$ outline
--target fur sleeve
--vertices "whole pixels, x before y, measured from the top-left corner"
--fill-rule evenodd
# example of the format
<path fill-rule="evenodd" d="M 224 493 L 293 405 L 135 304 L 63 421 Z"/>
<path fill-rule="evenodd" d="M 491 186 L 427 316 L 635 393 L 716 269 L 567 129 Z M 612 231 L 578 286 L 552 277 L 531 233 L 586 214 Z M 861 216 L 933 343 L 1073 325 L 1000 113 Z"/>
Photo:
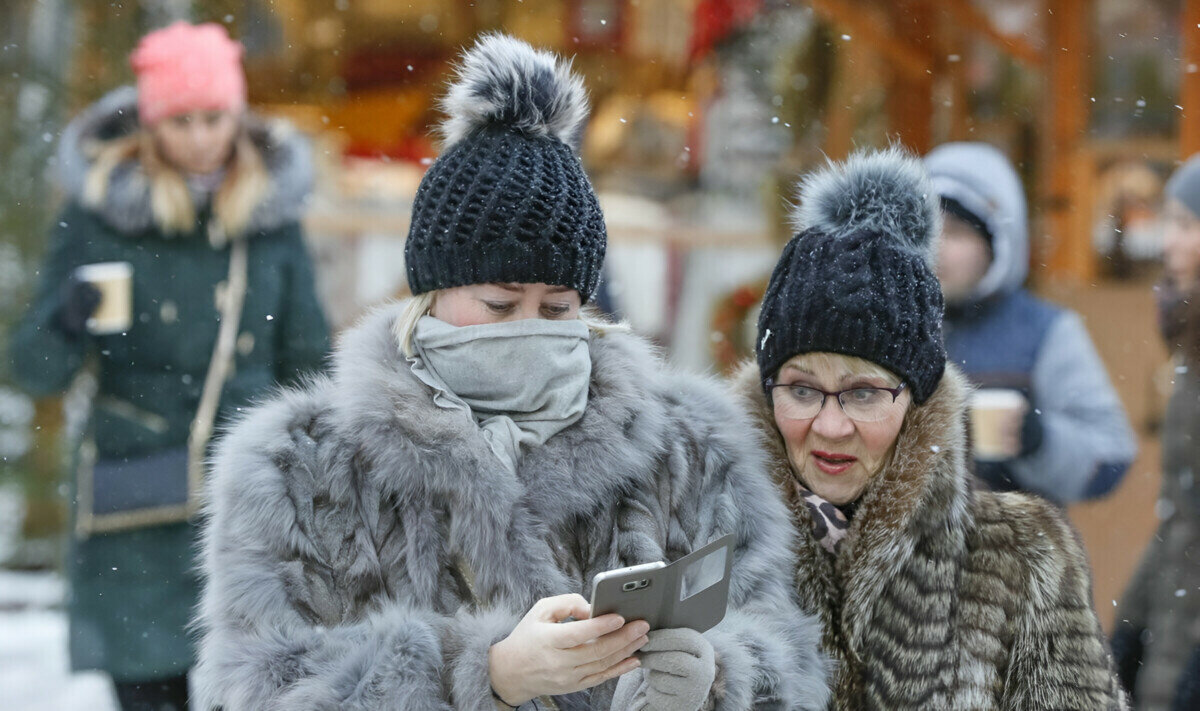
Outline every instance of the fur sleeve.
<path fill-rule="evenodd" d="M 203 541 L 204 589 L 196 625 L 200 633 L 198 665 L 194 675 L 199 708 L 232 711 L 323 709 L 449 709 L 442 686 L 442 641 L 448 621 L 423 608 L 387 601 L 366 607 L 372 612 L 357 616 L 347 612 L 344 586 L 334 581 L 324 587 L 304 578 L 301 561 L 322 560 L 323 541 L 315 540 L 299 523 L 305 503 L 285 478 L 329 466 L 323 438 L 308 426 L 292 427 L 296 423 L 313 422 L 323 399 L 318 392 L 291 393 L 256 411 L 227 436 L 219 448 L 212 473 L 208 518 Z M 343 619 L 347 622 L 324 624 L 320 621 Z"/>
<path fill-rule="evenodd" d="M 1025 711 L 1060 709 L 1123 711 L 1127 708 L 1093 604 L 1090 566 L 1079 539 L 1059 510 L 1047 502 L 1022 495 L 1006 495 L 1013 532 L 1027 565 L 1027 591 L 1023 607 L 1014 621 L 1014 638 L 1010 654 L 1003 709 Z"/>
<path fill-rule="evenodd" d="M 683 403 L 675 409 L 681 434 L 668 461 L 671 480 L 668 549 L 695 549 L 724 534 L 733 532 L 737 537 L 732 575 L 729 611 L 724 621 L 706 634 L 717 653 L 718 671 L 712 692 L 715 711 L 745 711 L 758 708 L 824 710 L 831 695 L 827 683 L 829 663 L 819 650 L 820 623 L 800 611 L 793 599 L 790 578 L 793 567 L 793 533 L 782 502 L 768 480 L 760 442 L 743 415 L 734 409 L 722 392 L 707 384 L 692 382 L 672 388 Z"/>

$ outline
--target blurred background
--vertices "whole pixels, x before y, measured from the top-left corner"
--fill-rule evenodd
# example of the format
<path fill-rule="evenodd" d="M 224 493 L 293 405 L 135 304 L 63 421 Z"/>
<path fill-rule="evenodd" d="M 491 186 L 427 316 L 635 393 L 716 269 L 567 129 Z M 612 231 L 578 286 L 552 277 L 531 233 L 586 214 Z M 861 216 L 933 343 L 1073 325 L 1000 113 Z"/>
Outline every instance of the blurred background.
<path fill-rule="evenodd" d="M 480 33 L 498 29 L 576 59 L 594 103 L 582 150 L 609 222 L 608 287 L 614 310 L 661 344 L 680 367 L 723 374 L 752 352 L 756 304 L 781 247 L 791 233 L 785 218 L 797 176 L 825 159 L 896 140 L 920 153 L 951 140 L 987 141 L 1003 150 L 1019 168 L 1031 210 L 1033 291 L 1081 313 L 1140 437 L 1140 455 L 1119 488 L 1108 498 L 1069 509 L 1095 565 L 1096 607 L 1110 628 L 1115 604 L 1156 525 L 1160 449 L 1156 433 L 1174 374 L 1155 327 L 1152 285 L 1160 275 L 1162 182 L 1200 144 L 1200 3 L 1193 0 L 146 0 L 4 0 L 0 8 L 0 348 L 28 301 L 60 199 L 48 177 L 59 133 L 72 116 L 111 89 L 133 81 L 127 58 L 140 36 L 177 19 L 219 22 L 244 44 L 252 107 L 259 113 L 288 118 L 311 136 L 319 169 L 305 224 L 323 302 L 336 332 L 372 304 L 405 295 L 403 252 L 412 195 L 436 152 L 438 105 L 454 56 Z M 0 569 L 0 607 L 23 644 L 0 643 L 0 684 L 35 662 L 65 675 L 62 631 L 51 622 L 61 589 L 54 574 L 63 546 L 71 435 L 87 407 L 86 391 L 35 402 L 15 390 L 7 358 L 0 361 Z"/>

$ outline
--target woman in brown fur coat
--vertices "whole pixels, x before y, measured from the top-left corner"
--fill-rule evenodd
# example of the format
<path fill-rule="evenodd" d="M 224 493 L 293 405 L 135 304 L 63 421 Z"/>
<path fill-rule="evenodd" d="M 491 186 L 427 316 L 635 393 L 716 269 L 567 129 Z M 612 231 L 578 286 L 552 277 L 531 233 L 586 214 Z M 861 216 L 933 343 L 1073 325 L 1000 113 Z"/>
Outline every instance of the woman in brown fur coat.
<path fill-rule="evenodd" d="M 737 386 L 764 433 L 776 481 L 788 502 L 799 534 L 795 580 L 802 607 L 824 620 L 824 648 L 838 663 L 834 709 L 1074 710 L 1093 711 L 1126 708 L 1092 603 L 1090 571 L 1086 556 L 1068 523 L 1054 506 L 1025 495 L 972 491 L 965 426 L 968 389 L 962 374 L 947 365 L 940 330 L 943 301 L 929 258 L 941 215 L 920 164 L 896 149 L 861 155 L 812 176 L 801 189 L 797 236 L 789 243 L 772 277 L 760 316 L 757 361 L 741 374 Z"/>

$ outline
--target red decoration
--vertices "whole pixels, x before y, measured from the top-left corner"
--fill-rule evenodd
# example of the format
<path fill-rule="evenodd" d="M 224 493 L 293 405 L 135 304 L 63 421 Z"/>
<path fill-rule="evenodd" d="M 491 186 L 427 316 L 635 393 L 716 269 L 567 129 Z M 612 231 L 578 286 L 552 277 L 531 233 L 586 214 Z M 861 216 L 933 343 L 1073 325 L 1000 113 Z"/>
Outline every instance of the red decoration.
<path fill-rule="evenodd" d="M 701 0 L 695 9 L 690 51 L 690 56 L 693 61 L 700 59 L 709 54 L 714 46 L 753 20 L 762 7 L 762 0 Z"/>
<path fill-rule="evenodd" d="M 733 373 L 743 360 L 754 353 L 754 344 L 745 342 L 746 319 L 762 300 L 767 286 L 767 279 L 763 279 L 737 288 L 718 301 L 714 307 L 712 321 L 713 342 L 712 347 L 715 364 L 719 372 L 726 375 Z"/>

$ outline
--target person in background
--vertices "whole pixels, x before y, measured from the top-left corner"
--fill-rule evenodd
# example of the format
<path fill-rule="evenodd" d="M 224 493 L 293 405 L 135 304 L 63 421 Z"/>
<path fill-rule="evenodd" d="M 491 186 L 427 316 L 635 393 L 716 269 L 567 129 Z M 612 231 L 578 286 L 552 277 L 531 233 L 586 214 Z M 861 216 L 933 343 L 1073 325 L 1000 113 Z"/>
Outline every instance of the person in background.
<path fill-rule="evenodd" d="M 273 388 L 321 368 L 328 345 L 328 334 L 298 220 L 313 176 L 307 144 L 284 124 L 265 122 L 248 114 L 240 48 L 220 26 L 178 24 L 146 35 L 131 57 L 138 87 L 115 90 L 84 112 L 64 130 L 58 154 L 58 173 L 68 200 L 54 228 L 33 301 L 13 335 L 11 355 L 16 379 L 34 397 L 63 392 L 86 362 L 94 362 L 98 385 L 89 427 L 96 451 L 95 471 L 187 449 L 215 351 L 235 243 L 245 253 L 245 287 L 238 331 L 230 344 L 228 376 L 217 383 L 213 428 Z M 70 654 L 73 669 L 101 669 L 111 674 L 122 709 L 186 709 L 188 669 L 193 665 L 193 645 L 185 629 L 198 599 L 195 526 L 181 520 L 73 537 L 68 553 Z M 131 267 L 131 298 L 121 332 L 98 336 L 89 325 L 103 299 L 95 285 L 76 276 L 79 266 L 123 261 Z M 165 467 L 156 477 L 188 477 L 186 456 L 178 468 Z"/>
<path fill-rule="evenodd" d="M 789 504 L 800 541 L 792 561 L 801 608 L 822 618 L 824 648 L 836 661 L 832 711 L 1065 711 L 1115 711 L 1126 708 L 1092 601 L 1091 572 L 1085 552 L 1060 509 L 1036 496 L 978 490 L 970 484 L 966 431 L 967 381 L 946 359 L 940 328 L 943 299 L 932 265 L 940 214 L 919 159 L 895 149 L 858 154 L 806 177 L 800 190 L 796 235 L 787 246 L 770 279 L 758 324 L 757 362 L 746 364 L 735 385 L 760 429 L 777 486 Z"/>
<path fill-rule="evenodd" d="M 1200 708 L 1200 299 L 1200 156 L 1193 156 L 1169 179 L 1166 188 L 1163 279 L 1157 288 L 1160 330 L 1176 365 L 1174 389 L 1166 409 L 1162 433 L 1162 488 L 1157 507 L 1161 523 L 1119 605 L 1112 644 L 1122 681 L 1142 711 L 1177 711 Z"/>
<path fill-rule="evenodd" d="M 1116 392 L 1078 314 L 1036 298 L 1023 285 L 1028 273 L 1029 243 L 1024 192 L 1013 166 L 996 148 L 982 143 L 948 143 L 933 150 L 924 160 L 944 214 L 937 271 L 947 303 L 943 328 L 948 357 L 980 391 L 973 398 L 975 472 L 992 490 L 1028 490 L 1061 505 L 1104 496 L 1116 488 L 1136 455 L 1136 441 Z"/>
<path fill-rule="evenodd" d="M 715 383 L 667 369 L 646 341 L 581 309 L 595 293 L 608 243 L 604 216 L 575 149 L 589 108 L 582 81 L 558 58 L 505 35 L 487 35 L 465 54 L 446 100 L 445 144 L 416 191 L 405 262 L 413 299 L 379 308 L 341 338 L 330 374 L 255 407 L 221 442 L 214 464 L 210 522 L 205 532 L 197 694 L 206 710 L 541 709 L 724 711 L 825 709 L 829 694 L 817 623 L 794 606 L 787 563 L 792 538 L 784 508 L 771 487 L 749 425 Z M 705 634 L 685 628 L 651 630 L 646 622 L 610 614 L 593 617 L 586 598 L 595 575 L 614 568 L 677 559 L 728 533 L 735 535 L 728 616 Z"/>

